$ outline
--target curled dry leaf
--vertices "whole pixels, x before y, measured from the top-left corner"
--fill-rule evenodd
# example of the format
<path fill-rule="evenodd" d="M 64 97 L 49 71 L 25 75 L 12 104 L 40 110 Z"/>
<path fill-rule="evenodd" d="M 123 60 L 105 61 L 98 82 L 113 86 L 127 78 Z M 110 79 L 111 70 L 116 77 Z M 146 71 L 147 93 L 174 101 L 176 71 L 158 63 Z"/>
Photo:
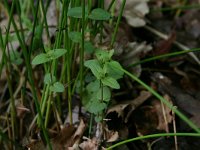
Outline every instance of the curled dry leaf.
<path fill-rule="evenodd" d="M 116 131 L 109 130 L 108 128 L 104 128 L 104 139 L 108 142 L 112 142 L 116 141 L 119 137 L 119 133 Z"/>
<path fill-rule="evenodd" d="M 82 150 L 97 150 L 98 149 L 98 145 L 97 140 L 96 138 L 90 139 L 87 138 L 87 140 L 81 143 L 79 146 Z"/>

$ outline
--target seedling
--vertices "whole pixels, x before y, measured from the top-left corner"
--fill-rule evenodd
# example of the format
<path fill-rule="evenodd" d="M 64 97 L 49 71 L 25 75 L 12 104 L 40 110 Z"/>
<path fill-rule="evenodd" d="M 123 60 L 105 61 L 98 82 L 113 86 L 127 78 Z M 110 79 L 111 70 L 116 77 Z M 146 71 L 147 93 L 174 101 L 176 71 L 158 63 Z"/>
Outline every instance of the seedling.
<path fill-rule="evenodd" d="M 118 84 L 117 80 L 123 77 L 123 72 L 120 70 L 121 66 L 117 61 L 112 60 L 112 55 L 113 57 L 114 50 L 107 51 L 99 49 L 95 52 L 96 57 L 95 59 L 87 60 L 84 64 L 86 67 L 90 69 L 95 78 L 94 81 L 90 82 L 86 87 L 84 98 L 84 102 L 83 100 L 84 105 L 89 112 L 95 115 L 95 119 L 97 123 L 98 122 L 102 121 L 103 117 L 103 113 L 104 111 L 107 107 L 111 99 L 111 89 L 119 89 L 120 87 L 119 82 Z"/>
<path fill-rule="evenodd" d="M 56 59 L 64 55 L 67 51 L 68 50 L 62 49 L 53 49 L 55 50 L 51 50 L 46 53 L 42 53 L 36 56 L 35 57 L 32 62 L 33 65 L 36 65 L 45 63 Z M 50 84 L 50 90 L 53 92 L 63 92 L 64 90 L 64 85 L 61 83 L 57 81 L 56 82 L 56 77 L 52 75 L 49 73 L 47 73 L 44 78 L 44 83 L 46 84 Z"/>

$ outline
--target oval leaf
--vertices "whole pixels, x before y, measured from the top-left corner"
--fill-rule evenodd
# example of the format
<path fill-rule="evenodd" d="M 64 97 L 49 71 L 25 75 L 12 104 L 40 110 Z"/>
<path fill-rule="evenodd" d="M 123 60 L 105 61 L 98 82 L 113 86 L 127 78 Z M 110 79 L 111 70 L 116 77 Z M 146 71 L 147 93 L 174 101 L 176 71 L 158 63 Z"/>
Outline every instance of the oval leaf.
<path fill-rule="evenodd" d="M 42 53 L 38 55 L 32 60 L 32 64 L 35 65 L 42 64 L 47 62 L 50 61 L 50 60 L 47 55 L 48 54 Z"/>
<path fill-rule="evenodd" d="M 73 31 L 68 33 L 70 34 L 68 35 L 71 40 L 76 43 L 80 43 L 82 40 L 82 36 L 80 32 L 77 32 Z"/>
<path fill-rule="evenodd" d="M 55 76 L 51 76 L 50 72 L 49 74 L 48 72 L 46 75 L 45 73 L 44 82 L 46 84 L 50 84 L 56 81 L 56 77 Z"/>
<path fill-rule="evenodd" d="M 94 92 L 98 91 L 98 90 L 100 87 L 100 81 L 99 80 L 95 80 L 95 81 L 89 83 L 86 87 L 87 91 L 91 93 Z"/>
<path fill-rule="evenodd" d="M 91 69 L 92 72 L 97 79 L 99 79 L 103 77 L 104 76 L 103 69 L 101 67 L 99 62 L 97 61 L 99 60 L 96 60 L 92 59 L 94 60 L 89 60 L 84 63 L 85 66 Z"/>
<path fill-rule="evenodd" d="M 70 17 L 77 18 L 82 18 L 82 7 L 74 7 L 68 10 L 68 14 L 66 14 Z M 86 6 L 85 8 L 85 15 L 87 18 L 88 14 L 88 10 Z"/>
<path fill-rule="evenodd" d="M 106 86 L 106 88 L 104 85 L 103 89 L 103 93 L 102 90 L 101 88 L 100 88 L 97 93 L 97 97 L 100 101 L 102 98 L 103 101 L 108 102 L 110 101 L 111 95 L 110 89 Z M 103 94 L 104 95 L 102 95 L 102 94 Z M 102 97 L 103 96 L 103 99 Z"/>
<path fill-rule="evenodd" d="M 123 77 L 124 72 L 120 70 L 122 70 L 122 67 L 119 62 L 115 61 L 111 61 L 106 63 L 107 67 L 107 70 L 108 76 L 113 77 L 115 79 L 119 79 Z"/>
<path fill-rule="evenodd" d="M 103 111 L 107 106 L 105 103 L 103 103 L 96 101 L 91 101 L 86 107 L 87 110 L 91 113 L 97 114 Z"/>
<path fill-rule="evenodd" d="M 55 82 L 51 87 L 50 85 L 50 90 L 54 92 L 63 92 L 64 90 L 64 85 L 63 84 L 59 82 Z"/>
<path fill-rule="evenodd" d="M 103 9 L 99 8 L 95 8 L 97 9 L 92 10 L 91 14 L 89 16 L 90 19 L 95 20 L 109 20 L 111 17 L 110 13 L 109 13 Z"/>
<path fill-rule="evenodd" d="M 85 52 L 90 54 L 94 52 L 95 48 L 91 42 L 87 41 L 86 41 L 84 45 Z"/>
<path fill-rule="evenodd" d="M 97 122 L 101 122 L 103 119 L 103 117 L 99 115 L 95 116 L 95 121 Z"/>
<path fill-rule="evenodd" d="M 47 52 L 47 54 L 48 58 L 52 59 L 56 59 L 65 54 L 67 51 L 66 49 L 53 49 L 55 50 L 51 50 Z"/>
<path fill-rule="evenodd" d="M 119 89 L 120 87 L 119 83 L 113 78 L 111 77 L 106 77 L 101 80 L 103 84 L 110 87 L 115 89 Z"/>

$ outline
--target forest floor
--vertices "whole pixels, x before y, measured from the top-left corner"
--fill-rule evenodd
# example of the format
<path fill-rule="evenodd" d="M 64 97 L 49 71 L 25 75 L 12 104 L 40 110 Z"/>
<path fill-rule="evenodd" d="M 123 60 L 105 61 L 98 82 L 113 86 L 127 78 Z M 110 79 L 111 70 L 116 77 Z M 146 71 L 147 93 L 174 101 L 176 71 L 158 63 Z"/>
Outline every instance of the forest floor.
<path fill-rule="evenodd" d="M 112 59 L 120 63 L 122 67 L 128 71 L 133 77 L 127 73 L 116 83 L 104 83 L 109 86 L 108 96 L 111 101 L 103 103 L 107 105 L 99 114 L 91 113 L 100 109 L 102 103 L 96 103 L 96 106 L 89 106 L 83 102 L 81 103 L 82 94 L 77 87 L 82 86 L 78 84 L 80 79 L 79 64 L 81 61 L 81 54 L 77 51 L 73 54 L 72 61 L 71 83 L 68 82 L 67 76 L 62 76 L 66 71 L 64 64 L 65 58 L 58 60 L 63 63 L 57 63 L 57 77 L 64 85 L 64 93 L 58 94 L 62 89 L 60 82 L 49 89 L 54 94 L 49 94 L 46 89 L 48 87 L 43 84 L 43 80 L 46 76 L 48 68 L 46 65 L 32 66 L 32 76 L 38 99 L 39 106 L 41 106 L 42 121 L 44 119 L 44 129 L 40 123 L 39 116 L 30 79 L 25 58 L 22 54 L 22 47 L 13 25 L 8 29 L 9 19 L 9 12 L 5 7 L 5 3 L 0 1 L 0 26 L 1 30 L 0 49 L 0 149 L 24 149 L 39 150 L 48 149 L 48 138 L 52 147 L 56 150 L 67 149 L 75 150 L 76 149 L 93 150 L 98 149 L 111 149 L 113 145 L 118 143 L 114 149 L 119 150 L 199 150 L 200 148 L 200 78 L 200 52 L 200 8 L 200 4 L 199 0 L 172 0 L 168 1 L 160 0 L 139 1 L 135 0 L 127 0 L 116 36 L 115 41 L 112 46 L 114 53 Z M 46 13 L 46 17 L 49 29 L 50 42 L 58 44 L 56 34 L 62 31 L 64 35 L 65 28 L 58 31 L 57 10 L 55 1 L 52 0 Z M 100 44 L 97 43 L 98 35 L 92 39 L 95 48 L 107 49 L 112 40 L 114 29 L 112 22 L 106 21 L 99 26 L 102 32 L 99 36 L 102 36 Z M 27 26 L 24 30 L 25 38 L 25 44 L 28 48 L 35 41 L 32 37 L 32 30 L 28 29 L 28 25 L 33 26 L 33 15 L 28 18 L 22 20 L 22 26 Z M 113 21 L 117 20 L 123 0 L 118 0 L 115 6 L 112 10 Z M 84 86 L 91 82 L 91 74 L 86 68 L 84 74 L 85 79 Z M 35 33 L 34 37 L 38 36 L 47 46 L 49 41 L 47 34 L 42 35 Z M 42 49 L 37 48 L 30 56 L 31 61 Z M 17 6 L 13 13 L 14 19 L 18 19 Z M 93 54 L 85 55 L 84 60 L 92 59 Z M 6 41 L 6 31 L 9 30 L 9 38 L 6 44 L 2 44 Z M 46 83 L 53 81 L 55 76 L 49 76 L 49 81 L 44 81 Z M 91 72 L 96 76 L 89 63 L 84 65 L 93 71 Z M 108 8 L 110 1 L 105 0 L 105 8 Z M 9 52 L 4 55 L 4 45 Z M 108 89 L 103 89 L 102 93 L 106 93 Z M 48 136 L 47 140 L 44 131 L 47 131 Z M 40 46 L 40 43 L 35 43 L 35 47 Z M 25 9 L 25 6 L 21 5 L 21 10 Z M 12 5 L 12 0 L 10 0 L 8 5 Z M 79 46 L 74 46 L 74 49 L 79 49 Z M 69 105 L 71 105 L 71 117 L 70 114 Z M 42 100 L 46 98 L 46 105 Z M 118 144 L 122 141 L 126 141 L 126 143 Z M 69 99 L 71 99 L 72 104 L 68 103 Z M 85 39 L 89 36 L 86 32 Z M 66 44 L 61 42 L 61 47 Z M 55 64 L 51 63 L 50 69 Z M 20 28 L 20 22 L 16 24 Z M 100 86 L 104 84 L 103 79 L 102 82 Z M 119 82 L 120 89 L 117 88 Z M 37 28 L 35 32 L 39 32 Z"/>

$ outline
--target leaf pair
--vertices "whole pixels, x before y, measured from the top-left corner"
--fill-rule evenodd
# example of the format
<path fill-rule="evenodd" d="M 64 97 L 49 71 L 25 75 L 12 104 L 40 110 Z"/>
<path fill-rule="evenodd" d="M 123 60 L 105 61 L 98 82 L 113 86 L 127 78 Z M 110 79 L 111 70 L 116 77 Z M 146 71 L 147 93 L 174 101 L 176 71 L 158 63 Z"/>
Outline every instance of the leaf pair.
<path fill-rule="evenodd" d="M 53 92 L 63 92 L 64 90 L 64 85 L 62 83 L 58 82 L 56 82 L 56 77 L 50 74 L 50 73 L 46 73 L 48 74 L 45 74 L 44 81 L 45 84 L 50 84 L 50 90 Z"/>
<path fill-rule="evenodd" d="M 111 96 L 111 92 L 109 88 L 106 86 L 102 87 L 100 86 L 100 82 L 99 80 L 95 80 L 95 81 L 89 83 L 86 88 L 88 93 L 84 97 L 85 102 L 86 100 L 85 106 L 88 111 L 97 115 L 98 114 L 102 112 L 107 106 L 107 104 L 106 103 L 110 101 Z"/>
<path fill-rule="evenodd" d="M 66 53 L 68 51 L 65 49 L 53 49 L 55 50 L 51 50 L 46 53 L 42 53 L 38 55 L 32 60 L 32 64 L 35 65 L 42 64 L 47 62 L 58 58 Z"/>
<path fill-rule="evenodd" d="M 97 59 L 88 60 L 83 64 L 90 69 L 95 77 L 103 83 L 103 85 L 108 86 L 114 89 L 119 89 L 120 87 L 120 86 L 116 80 L 122 78 L 123 74 L 123 73 L 121 70 L 121 66 L 117 61 L 113 61 L 111 58 L 114 52 L 113 50 L 109 51 L 99 50 L 97 50 L 95 54 L 96 54 Z"/>
<path fill-rule="evenodd" d="M 104 9 L 98 8 L 92 10 L 91 13 L 89 13 L 87 8 L 86 6 L 85 13 L 85 18 L 88 18 L 94 20 L 103 20 L 101 21 L 109 20 L 111 17 L 111 15 L 106 11 Z M 82 18 L 82 7 L 75 7 L 70 9 L 69 8 L 68 15 L 69 16 L 75 18 Z"/>

